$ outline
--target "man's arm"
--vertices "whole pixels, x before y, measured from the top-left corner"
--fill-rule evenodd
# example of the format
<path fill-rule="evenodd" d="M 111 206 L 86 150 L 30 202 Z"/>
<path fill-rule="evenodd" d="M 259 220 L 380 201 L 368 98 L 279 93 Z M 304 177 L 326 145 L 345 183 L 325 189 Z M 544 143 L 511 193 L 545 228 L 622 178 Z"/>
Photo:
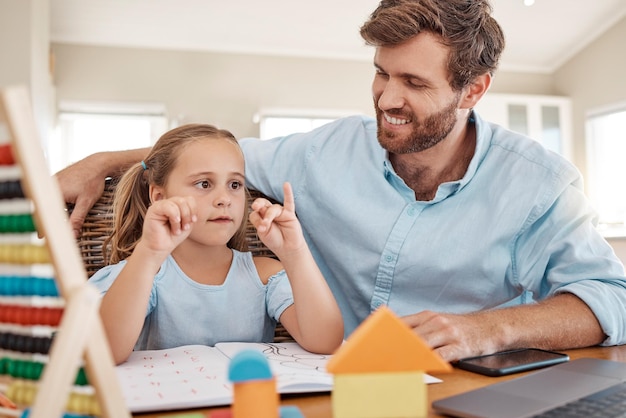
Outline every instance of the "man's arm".
<path fill-rule="evenodd" d="M 445 359 L 449 361 L 512 349 L 531 347 L 552 350 L 558 350 L 591 346 L 599 344 L 605 340 L 606 336 L 591 309 L 578 297 L 569 293 L 563 293 L 534 304 L 478 312 L 470 314 L 445 314 L 426 311 L 404 317 L 404 321 L 439 354 Z"/>
<path fill-rule="evenodd" d="M 112 152 L 102 152 L 93 154 L 71 165 L 56 173 L 55 176 L 59 184 L 65 202 L 73 204 L 74 208 L 70 217 L 70 221 L 74 234 L 78 237 L 87 213 L 103 193 L 104 187 L 104 179 L 109 176 L 119 176 L 133 164 L 139 162 L 148 155 L 150 148 Z"/>

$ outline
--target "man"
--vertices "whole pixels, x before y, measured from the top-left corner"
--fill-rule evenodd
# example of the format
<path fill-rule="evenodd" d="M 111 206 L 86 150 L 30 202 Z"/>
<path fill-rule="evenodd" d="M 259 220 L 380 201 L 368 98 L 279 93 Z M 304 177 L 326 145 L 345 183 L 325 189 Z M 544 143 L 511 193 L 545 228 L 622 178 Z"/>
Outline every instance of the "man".
<path fill-rule="evenodd" d="M 581 176 L 575 167 L 532 140 L 482 120 L 472 109 L 488 89 L 505 41 L 487 0 L 383 0 L 360 31 L 365 40 L 376 48 L 374 60 L 376 71 L 372 87 L 376 118 L 348 117 L 309 132 L 263 142 L 252 139 L 241 140 L 247 163 L 247 185 L 281 201 L 283 181 L 290 181 L 294 187 L 299 217 L 314 254 L 342 310 L 348 334 L 373 310 L 385 303 L 407 323 L 447 361 L 521 347 L 557 349 L 626 343 L 626 281 L 623 266 L 594 227 L 595 217 L 583 193 Z M 123 153 L 96 154 L 56 174 L 68 201 L 77 203 L 72 222 L 75 229 L 103 186 L 103 177 L 142 159 L 146 149 Z"/>

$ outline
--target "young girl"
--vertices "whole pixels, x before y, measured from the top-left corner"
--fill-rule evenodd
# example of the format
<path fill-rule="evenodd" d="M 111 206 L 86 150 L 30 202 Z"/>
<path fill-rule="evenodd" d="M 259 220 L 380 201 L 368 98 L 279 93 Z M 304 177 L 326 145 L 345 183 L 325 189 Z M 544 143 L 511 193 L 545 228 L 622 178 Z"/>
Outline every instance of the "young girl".
<path fill-rule="evenodd" d="M 250 218 L 261 239 L 281 261 L 266 257 L 254 257 L 245 251 L 245 220 L 247 212 L 247 193 L 244 181 L 244 158 L 236 139 L 230 132 L 209 125 L 193 124 L 173 129 L 159 139 L 146 159 L 126 172 L 119 182 L 114 200 L 115 231 L 111 237 L 110 265 L 97 272 L 89 281 L 103 292 L 101 315 L 115 360 L 118 364 L 126 360 L 132 350 L 161 349 L 190 344 L 212 345 L 222 341 L 268 342 L 272 340 L 278 320 L 302 347 L 312 352 L 331 353 L 342 343 L 343 323 L 339 309 L 305 242 L 299 222 L 296 218 L 293 193 L 288 182 L 284 186 L 284 207 L 261 198 L 254 201 Z"/>

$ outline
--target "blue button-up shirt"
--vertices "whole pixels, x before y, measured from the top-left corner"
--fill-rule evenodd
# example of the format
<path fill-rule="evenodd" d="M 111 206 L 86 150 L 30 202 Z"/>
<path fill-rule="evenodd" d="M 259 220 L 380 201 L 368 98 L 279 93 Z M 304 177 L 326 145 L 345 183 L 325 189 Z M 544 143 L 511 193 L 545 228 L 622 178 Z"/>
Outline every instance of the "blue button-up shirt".
<path fill-rule="evenodd" d="M 531 303 L 559 292 L 571 292 L 586 302 L 594 312 L 608 337 L 604 344 L 626 344 L 626 280 L 623 266 L 611 248 L 595 228 L 595 215 L 583 192 L 581 175 L 572 164 L 531 139 L 486 122 L 474 115 L 477 133 L 476 150 L 465 176 L 460 180 L 441 184 L 433 201 L 417 201 L 413 192 L 394 171 L 387 154 L 377 141 L 375 119 L 357 116 L 341 119 L 310 132 L 269 140 L 243 139 L 248 186 L 282 201 L 282 182 L 290 181 L 294 189 L 297 213 L 312 251 L 341 308 L 348 334 L 378 306 L 387 305 L 399 316 L 426 310 L 464 313 L 502 306 Z"/>

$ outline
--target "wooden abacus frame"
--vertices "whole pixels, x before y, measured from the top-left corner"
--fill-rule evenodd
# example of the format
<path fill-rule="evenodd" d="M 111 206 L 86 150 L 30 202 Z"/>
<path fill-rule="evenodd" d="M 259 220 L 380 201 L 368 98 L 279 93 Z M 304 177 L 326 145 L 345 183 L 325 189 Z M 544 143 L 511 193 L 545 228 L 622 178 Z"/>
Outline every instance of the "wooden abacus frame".
<path fill-rule="evenodd" d="M 99 314 L 99 296 L 96 290 L 87 283 L 87 276 L 64 209 L 65 205 L 58 185 L 49 173 L 39 140 L 28 89 L 21 86 L 0 89 L 0 123 L 6 124 L 15 161 L 21 168 L 21 183 L 25 196 L 35 204 L 33 215 L 39 234 L 44 237 L 60 294 L 66 302 L 64 313 L 50 350 L 49 361 L 43 370 L 34 404 L 28 418 L 62 417 L 72 384 L 80 367 L 83 363 L 90 383 L 94 388 L 104 418 L 123 418 L 131 416 L 126 406 L 115 370 L 112 356 Z"/>

